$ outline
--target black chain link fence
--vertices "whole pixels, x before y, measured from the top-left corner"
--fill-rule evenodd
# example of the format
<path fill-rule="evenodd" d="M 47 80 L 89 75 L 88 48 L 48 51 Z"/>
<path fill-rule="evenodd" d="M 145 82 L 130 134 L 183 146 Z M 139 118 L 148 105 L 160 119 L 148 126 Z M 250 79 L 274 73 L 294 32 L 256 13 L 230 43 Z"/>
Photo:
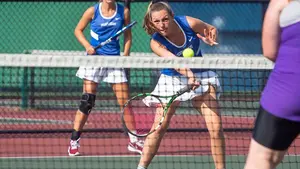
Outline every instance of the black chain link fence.
<path fill-rule="evenodd" d="M 85 50 L 77 41 L 73 33 L 75 27 L 83 13 L 87 8 L 98 2 L 96 1 L 1 1 L 0 6 L 1 15 L 0 16 L 0 34 L 1 40 L 0 49 L 0 53 L 22 53 L 29 50 Z M 219 31 L 219 46 L 212 48 L 206 45 L 202 47 L 204 53 L 233 54 L 261 54 L 261 30 L 264 12 L 269 2 L 265 0 L 257 1 L 249 1 L 238 0 L 234 1 L 214 0 L 209 1 L 191 0 L 173 0 L 170 3 L 176 15 L 187 15 L 198 18 L 217 27 Z M 132 52 L 151 52 L 149 48 L 149 37 L 142 28 L 143 17 L 147 9 L 149 1 L 136 0 L 131 3 L 131 19 L 137 21 L 138 25 L 133 28 L 133 41 Z M 87 28 L 85 31 L 87 37 L 89 37 L 89 31 Z"/>

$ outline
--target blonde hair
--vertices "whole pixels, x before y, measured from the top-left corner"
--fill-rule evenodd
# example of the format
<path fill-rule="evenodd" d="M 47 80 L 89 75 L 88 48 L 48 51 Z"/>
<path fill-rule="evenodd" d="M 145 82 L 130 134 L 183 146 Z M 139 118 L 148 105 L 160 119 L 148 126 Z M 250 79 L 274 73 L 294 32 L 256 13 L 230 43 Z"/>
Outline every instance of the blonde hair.
<path fill-rule="evenodd" d="M 167 2 L 161 2 L 163 1 L 159 2 L 153 3 L 151 1 L 148 7 L 147 11 L 144 17 L 143 27 L 147 34 L 152 35 L 156 32 L 157 32 L 154 26 L 151 21 L 151 17 L 153 12 L 164 10 L 166 10 L 167 11 L 169 15 L 173 15 L 173 12 L 170 6 Z"/>

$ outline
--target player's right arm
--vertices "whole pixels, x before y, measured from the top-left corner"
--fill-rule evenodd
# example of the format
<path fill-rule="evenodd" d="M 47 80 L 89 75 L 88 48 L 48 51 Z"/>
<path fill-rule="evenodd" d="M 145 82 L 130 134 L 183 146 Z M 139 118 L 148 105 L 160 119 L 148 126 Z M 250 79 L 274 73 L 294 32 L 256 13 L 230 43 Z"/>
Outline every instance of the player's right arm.
<path fill-rule="evenodd" d="M 284 7 L 288 4 L 288 0 L 271 0 L 267 9 L 264 20 L 263 26 L 262 37 L 262 41 L 263 55 L 270 60 L 274 62 L 276 61 L 277 54 L 280 38 L 280 31 L 279 20 L 280 14 Z"/>
<path fill-rule="evenodd" d="M 74 31 L 74 33 L 77 39 L 82 45 L 86 50 L 86 52 L 90 55 L 95 54 L 95 51 L 93 47 L 88 41 L 85 37 L 83 32 L 84 30 L 93 18 L 94 16 L 94 7 L 89 7 L 84 13 L 78 23 Z"/>
<path fill-rule="evenodd" d="M 173 53 L 166 49 L 166 47 L 160 43 L 155 40 L 151 39 L 150 44 L 150 46 L 153 52 L 157 55 L 161 57 L 172 58 L 176 57 Z"/>
<path fill-rule="evenodd" d="M 151 39 L 150 44 L 150 46 L 153 52 L 157 55 L 161 57 L 170 58 L 174 58 L 176 57 L 173 53 L 166 49 L 167 48 L 155 40 Z M 189 68 L 175 68 L 176 71 L 183 75 L 188 77 L 189 79 L 189 84 L 194 86 L 193 89 L 196 89 L 197 86 L 199 86 L 199 82 L 196 81 L 194 74 Z"/>

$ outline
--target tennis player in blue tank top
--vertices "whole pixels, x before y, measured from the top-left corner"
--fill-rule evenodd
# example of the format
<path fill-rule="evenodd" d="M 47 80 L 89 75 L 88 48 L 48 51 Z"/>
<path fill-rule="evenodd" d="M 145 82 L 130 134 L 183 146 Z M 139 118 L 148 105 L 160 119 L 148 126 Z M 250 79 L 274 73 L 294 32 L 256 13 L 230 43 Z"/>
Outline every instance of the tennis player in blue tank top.
<path fill-rule="evenodd" d="M 106 40 L 118 31 L 122 29 L 123 26 L 130 23 L 130 17 L 129 4 L 127 0 L 125 0 L 125 7 L 115 2 L 115 0 L 103 0 L 86 10 L 75 29 L 75 36 L 85 49 L 88 55 L 95 55 L 116 56 L 120 55 L 120 48 L 119 39 L 114 40 L 108 44 L 100 48 L 95 51 L 94 47 Z M 98 83 L 102 81 L 109 83 L 112 87 L 118 102 L 121 108 L 128 99 L 129 94 L 127 80 L 125 72 L 123 69 L 102 68 L 100 64 L 99 67 L 80 67 L 75 75 L 83 80 L 83 92 L 79 108 L 75 116 L 74 125 L 69 148 L 68 149 L 69 156 L 75 156 L 79 155 L 79 141 L 82 129 L 91 111 L 95 104 Z M 143 146 L 143 142 L 133 135 L 129 134 L 128 150 L 131 151 L 141 153 Z M 124 33 L 124 56 L 128 56 L 130 52 L 131 42 L 131 31 L 129 30 Z M 89 43 L 83 33 L 84 30 L 90 22 L 90 33 L 91 39 Z M 134 118 L 128 115 L 126 117 L 128 121 L 133 121 L 131 128 L 135 128 Z"/>
<path fill-rule="evenodd" d="M 194 107 L 196 109 L 203 115 L 211 137 L 211 149 L 216 169 L 225 169 L 225 144 L 220 113 L 217 99 L 218 99 L 221 91 L 221 87 L 216 73 L 205 69 L 161 69 L 161 75 L 152 94 L 164 96 L 172 95 L 188 85 L 192 85 L 192 91 L 187 92 L 180 96 L 173 102 L 166 115 L 166 119 L 158 130 L 151 134 L 146 138 L 142 155 L 137 169 L 146 169 L 157 152 L 161 141 L 166 131 L 170 121 L 181 101 L 186 101 L 191 100 Z M 170 57 L 168 58 L 182 57 L 183 50 L 187 48 L 192 48 L 195 52 L 195 57 L 201 57 L 200 44 L 201 40 L 210 45 L 216 44 L 217 34 L 216 28 L 198 19 L 187 16 L 174 16 L 171 8 L 167 2 L 160 1 L 155 3 L 150 3 L 148 10 L 144 18 L 144 28 L 147 33 L 152 36 L 150 43 L 150 47 L 155 54 L 161 57 Z M 146 97 L 144 100 L 148 105 L 157 103 L 150 97 Z M 164 103 L 168 103 L 168 100 L 161 98 Z M 207 85 L 200 85 L 202 84 L 209 84 Z M 153 123 L 159 123 L 157 121 Z"/>
<path fill-rule="evenodd" d="M 299 134 L 300 130 L 300 0 L 294 0 L 290 1 L 286 0 L 271 0 L 265 15 L 262 40 L 263 50 L 264 56 L 274 62 L 275 62 L 275 66 L 270 75 L 267 83 L 262 94 L 261 100 L 260 102 L 261 106 L 256 119 L 253 135 L 250 145 L 249 153 L 245 167 L 245 169 L 274 169 L 281 162 L 289 147 Z"/>
<path fill-rule="evenodd" d="M 120 30 L 121 30 L 124 24 L 124 7 L 119 4 L 116 5 L 115 13 L 111 16 L 106 16 L 101 13 L 101 11 L 102 3 L 98 4 L 94 4 L 94 18 L 91 20 L 90 25 L 90 33 L 91 37 L 90 44 L 94 47 L 95 47 L 106 40 L 112 36 Z M 120 55 L 120 50 L 119 37 L 108 44 L 98 49 L 97 48 L 96 54 L 101 55 L 112 55 L 116 56 Z"/>
<path fill-rule="evenodd" d="M 185 43 L 180 46 L 177 45 L 172 42 L 166 38 L 162 35 L 158 33 L 157 32 L 152 35 L 152 39 L 158 42 L 164 46 L 172 53 L 178 56 L 182 57 L 183 49 L 189 48 L 193 49 L 196 58 L 197 57 L 202 57 L 202 55 L 200 47 L 200 40 L 196 33 L 192 30 L 188 22 L 187 21 L 186 16 L 174 16 L 174 20 L 184 34 Z M 162 69 L 161 73 L 167 75 L 172 76 L 176 76 L 181 75 L 180 73 L 173 69 Z M 208 70 L 200 69 L 192 69 L 192 73 L 193 71 L 194 73 L 207 71 Z"/>

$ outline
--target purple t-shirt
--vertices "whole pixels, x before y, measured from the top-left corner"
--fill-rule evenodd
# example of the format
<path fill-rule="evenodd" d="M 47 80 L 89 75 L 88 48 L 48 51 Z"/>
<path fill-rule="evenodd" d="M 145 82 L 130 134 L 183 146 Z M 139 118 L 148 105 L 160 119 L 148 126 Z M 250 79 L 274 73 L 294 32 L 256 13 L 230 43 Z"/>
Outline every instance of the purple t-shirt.
<path fill-rule="evenodd" d="M 281 36 L 280 45 L 276 61 L 275 66 L 270 75 L 266 86 L 262 94 L 262 97 L 260 103 L 262 107 L 270 113 L 278 117 L 294 121 L 300 122 L 300 10 L 297 16 L 299 20 L 283 27 L 281 27 Z"/>

